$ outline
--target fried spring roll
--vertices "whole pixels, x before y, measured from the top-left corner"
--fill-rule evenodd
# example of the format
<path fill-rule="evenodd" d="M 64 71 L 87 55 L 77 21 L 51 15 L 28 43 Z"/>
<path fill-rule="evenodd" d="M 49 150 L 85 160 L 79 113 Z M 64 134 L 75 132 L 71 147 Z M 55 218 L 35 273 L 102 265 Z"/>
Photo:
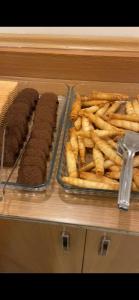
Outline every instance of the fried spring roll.
<path fill-rule="evenodd" d="M 90 131 L 78 130 L 80 131 L 76 131 L 76 135 L 79 136 L 86 138 L 91 138 L 91 132 L 93 131 L 89 130 Z"/>
<path fill-rule="evenodd" d="M 95 129 L 94 132 L 100 137 L 105 138 L 115 136 L 117 136 L 117 131 L 113 132 L 115 131 L 105 130 L 99 130 Z M 78 130 L 80 131 L 76 131 L 76 135 L 79 136 L 77 135 L 84 137 L 90 138 L 91 137 L 91 133 L 93 132 L 92 130 L 88 131 Z"/>
<path fill-rule="evenodd" d="M 80 157 L 81 163 L 85 163 L 85 157 L 86 151 L 84 141 L 82 137 L 78 136 L 78 144 Z"/>
<path fill-rule="evenodd" d="M 117 172 L 121 171 L 121 170 L 120 166 L 114 165 L 113 165 L 109 167 L 110 171 L 119 171 Z"/>
<path fill-rule="evenodd" d="M 76 163 L 75 156 L 72 150 L 71 144 L 68 142 L 66 145 L 66 157 L 67 167 L 68 173 L 70 177 L 78 177 L 78 175 Z"/>
<path fill-rule="evenodd" d="M 135 183 L 138 189 L 139 187 L 139 169 L 135 168 L 134 167 L 133 174 L 133 178 Z"/>
<path fill-rule="evenodd" d="M 80 130 L 82 125 L 82 118 L 79 116 L 74 123 L 74 125 L 76 129 L 76 130 Z"/>
<path fill-rule="evenodd" d="M 121 103 L 120 102 L 117 102 L 113 103 L 111 107 L 107 110 L 106 115 L 108 115 L 117 111 L 121 105 Z"/>
<path fill-rule="evenodd" d="M 70 116 L 73 121 L 75 121 L 78 117 L 79 112 L 81 109 L 81 98 L 79 94 L 77 94 L 74 102 L 72 106 L 72 108 Z"/>
<path fill-rule="evenodd" d="M 108 183 L 112 183 L 117 185 L 117 189 L 119 185 L 119 183 L 117 181 L 106 177 L 107 176 L 97 176 L 96 174 L 88 172 L 80 172 L 80 178 L 92 181 L 94 181 Z"/>
<path fill-rule="evenodd" d="M 119 179 L 120 177 L 120 171 L 109 171 L 111 172 L 106 172 L 106 174 L 105 175 L 110 178 L 115 179 Z"/>
<path fill-rule="evenodd" d="M 139 103 L 137 99 L 134 99 L 132 103 L 135 113 L 135 114 L 139 114 Z"/>
<path fill-rule="evenodd" d="M 93 148 L 94 146 L 94 144 L 91 138 L 90 139 L 88 138 L 84 138 L 84 144 L 86 148 Z"/>
<path fill-rule="evenodd" d="M 82 130 L 85 132 L 90 132 L 90 123 L 88 118 L 84 116 L 82 116 Z M 94 144 L 92 140 L 93 139 L 84 138 L 84 141 L 85 147 L 92 148 Z"/>
<path fill-rule="evenodd" d="M 91 130 L 90 129 L 90 123 L 88 118 L 84 116 L 82 116 L 82 130 L 87 131 Z"/>
<path fill-rule="evenodd" d="M 90 100 L 88 101 L 82 101 L 81 106 L 84 107 L 95 106 L 93 105 L 97 106 L 102 105 L 108 102 L 104 100 Z"/>
<path fill-rule="evenodd" d="M 109 122 L 114 126 L 115 126 L 129 130 L 136 131 L 134 132 L 139 132 L 139 123 L 135 122 L 128 121 L 124 120 L 117 120 L 115 119 L 114 121 L 114 119 Z"/>
<path fill-rule="evenodd" d="M 89 163 L 88 163 L 79 169 L 80 172 L 87 171 L 88 171 L 95 167 L 95 165 L 93 161 Z"/>
<path fill-rule="evenodd" d="M 99 109 L 99 106 L 94 105 L 83 109 L 80 110 L 88 111 L 94 113 Z"/>
<path fill-rule="evenodd" d="M 136 185 L 134 181 L 132 181 L 132 183 L 131 190 L 137 192 L 139 192 L 139 189 Z"/>
<path fill-rule="evenodd" d="M 117 128 L 114 126 L 113 126 L 107 122 L 105 121 L 100 117 L 88 112 L 83 112 L 83 115 L 89 118 L 89 120 L 95 124 L 96 126 L 97 127 L 101 129 L 112 131 L 115 131 L 113 132 L 117 131 L 119 132 Z"/>
<path fill-rule="evenodd" d="M 105 160 L 104 163 L 104 169 L 107 169 L 113 165 L 114 165 L 114 162 L 110 160 Z"/>
<path fill-rule="evenodd" d="M 70 141 L 73 153 L 74 153 L 76 161 L 77 161 L 79 148 L 78 147 L 78 141 L 77 136 L 75 130 L 75 128 L 71 128 L 70 131 Z"/>
<path fill-rule="evenodd" d="M 132 104 L 129 100 L 127 103 L 126 101 L 126 113 L 129 114 L 135 114 L 135 112 Z"/>
<path fill-rule="evenodd" d="M 68 184 L 83 188 L 98 189 L 115 190 L 119 189 L 118 188 L 118 186 L 114 183 L 115 184 L 111 183 L 95 182 L 87 180 L 77 178 L 67 177 L 62 177 L 63 182 L 64 182 Z"/>
<path fill-rule="evenodd" d="M 88 171 L 94 168 L 95 166 L 94 161 L 91 162 L 86 164 L 81 168 L 80 169 L 79 171 L 81 172 L 86 171 Z M 104 163 L 104 169 L 107 169 L 113 165 L 114 165 L 114 162 L 110 160 L 105 160 Z"/>
<path fill-rule="evenodd" d="M 129 121 L 138 122 L 139 122 L 139 115 L 133 114 L 126 114 L 128 115 L 124 114 L 110 114 L 109 117 L 109 119 L 125 120 Z"/>
<path fill-rule="evenodd" d="M 92 138 L 94 142 L 100 150 L 102 152 L 108 157 L 110 157 L 108 158 L 116 163 L 114 164 L 120 165 L 121 167 L 122 163 L 122 160 L 120 156 L 115 152 L 117 151 L 114 151 L 108 143 L 100 138 L 93 132 L 92 134 Z"/>
<path fill-rule="evenodd" d="M 102 99 L 110 101 L 114 101 L 127 100 L 129 99 L 129 96 L 125 94 L 115 93 L 108 93 L 104 92 L 92 91 L 90 95 L 89 96 L 90 98 L 95 99 Z"/>
<path fill-rule="evenodd" d="M 106 138 L 108 139 L 106 140 L 108 144 L 112 146 L 112 149 L 113 147 L 116 151 L 117 149 L 117 144 L 114 140 Z"/>
<path fill-rule="evenodd" d="M 133 167 L 139 167 L 139 155 L 136 155 L 134 158 L 133 163 Z"/>
<path fill-rule="evenodd" d="M 105 105 L 98 110 L 97 109 L 96 115 L 101 116 L 103 116 L 106 112 L 107 114 L 107 111 L 110 105 L 110 103 L 106 103 Z"/>
<path fill-rule="evenodd" d="M 93 159 L 95 166 L 96 174 L 98 175 L 102 175 L 100 176 L 104 175 L 104 159 L 103 155 L 99 149 L 94 147 L 93 150 Z"/>

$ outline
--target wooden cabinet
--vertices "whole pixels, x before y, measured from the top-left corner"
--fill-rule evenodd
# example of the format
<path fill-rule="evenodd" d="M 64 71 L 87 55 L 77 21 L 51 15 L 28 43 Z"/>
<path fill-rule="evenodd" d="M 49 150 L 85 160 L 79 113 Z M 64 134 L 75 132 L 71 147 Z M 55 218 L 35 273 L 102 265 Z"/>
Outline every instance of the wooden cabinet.
<path fill-rule="evenodd" d="M 119 272 L 124 272 L 129 273 L 134 272 L 139 273 L 139 236 L 134 236 L 122 234 L 110 233 L 106 233 L 102 231 L 98 231 L 88 230 L 87 233 L 84 260 L 83 273 L 107 273 L 112 272 L 114 273 Z M 106 244 L 105 242 L 106 239 Z"/>
<path fill-rule="evenodd" d="M 10 221 L 0 221 L 0 272 L 48 272 L 52 273 L 57 272 L 71 272 L 75 273 L 77 272 L 81 272 L 83 257 L 83 252 L 85 240 L 85 230 L 66 226 L 65 228 L 61 225 L 46 224 L 42 223 Z M 64 231 L 69 237 L 69 249 L 63 249 L 63 242 L 61 235 Z"/>

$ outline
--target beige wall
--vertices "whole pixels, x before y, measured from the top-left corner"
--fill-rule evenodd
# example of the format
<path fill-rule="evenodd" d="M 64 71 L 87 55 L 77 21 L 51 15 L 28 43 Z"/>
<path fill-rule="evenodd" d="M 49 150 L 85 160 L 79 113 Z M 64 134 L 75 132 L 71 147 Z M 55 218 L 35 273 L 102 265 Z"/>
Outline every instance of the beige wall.
<path fill-rule="evenodd" d="M 12 33 L 31 34 L 51 34 L 56 35 L 54 34 L 61 35 L 80 35 L 85 36 L 83 35 L 94 36 L 116 36 L 135 37 L 139 37 L 139 27 L 0 27 L 0 33 Z"/>

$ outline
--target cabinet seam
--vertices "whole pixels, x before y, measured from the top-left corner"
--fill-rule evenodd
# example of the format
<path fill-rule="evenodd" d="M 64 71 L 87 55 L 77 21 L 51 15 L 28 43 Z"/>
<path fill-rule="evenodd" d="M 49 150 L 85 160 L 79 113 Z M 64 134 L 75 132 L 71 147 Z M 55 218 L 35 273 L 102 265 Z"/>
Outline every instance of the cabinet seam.
<path fill-rule="evenodd" d="M 86 243 L 87 235 L 87 228 L 85 231 L 85 237 L 84 244 L 83 253 L 82 264 L 81 269 L 81 273 L 83 273 L 84 262 L 85 254 Z"/>

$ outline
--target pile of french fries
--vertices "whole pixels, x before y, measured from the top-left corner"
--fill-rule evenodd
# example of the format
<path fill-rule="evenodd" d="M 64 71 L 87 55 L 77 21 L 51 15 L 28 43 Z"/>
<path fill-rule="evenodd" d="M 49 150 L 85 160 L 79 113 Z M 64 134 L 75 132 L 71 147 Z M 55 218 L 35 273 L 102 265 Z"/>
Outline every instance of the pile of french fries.
<path fill-rule="evenodd" d="M 98 92 L 94 91 L 87 96 L 76 95 L 70 114 L 73 126 L 69 130 L 69 139 L 65 146 L 68 177 L 67 175 L 62 177 L 63 182 L 77 187 L 94 189 L 115 190 L 119 190 L 119 182 L 121 169 L 123 160 L 117 152 L 117 141 L 124 135 L 126 130 L 129 130 L 139 132 L 139 95 L 134 99 L 130 99 L 128 95 L 122 94 Z M 133 168 L 132 191 L 139 191 L 139 155 L 134 156 Z"/>

